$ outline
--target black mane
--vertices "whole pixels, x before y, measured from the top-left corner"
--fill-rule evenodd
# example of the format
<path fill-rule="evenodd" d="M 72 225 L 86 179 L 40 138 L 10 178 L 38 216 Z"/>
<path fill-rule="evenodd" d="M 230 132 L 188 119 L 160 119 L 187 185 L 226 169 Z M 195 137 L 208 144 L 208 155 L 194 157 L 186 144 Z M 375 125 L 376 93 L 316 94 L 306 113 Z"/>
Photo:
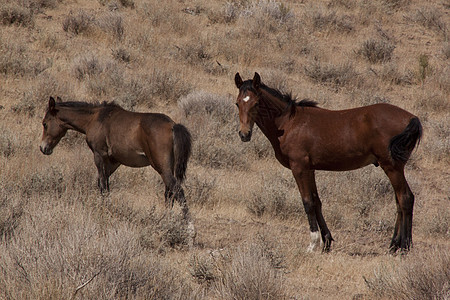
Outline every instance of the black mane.
<path fill-rule="evenodd" d="M 269 87 L 262 83 L 261 84 L 261 88 L 273 96 L 280 99 L 285 102 L 292 105 L 304 107 L 317 107 L 318 103 L 312 100 L 308 99 L 303 99 L 299 101 L 296 97 L 293 97 L 291 93 L 284 93 L 277 89 Z M 252 84 L 252 80 L 246 80 L 239 89 L 243 91 L 249 90 L 254 93 L 256 94 L 257 93 Z"/>
<path fill-rule="evenodd" d="M 67 102 L 56 102 L 56 105 L 60 107 L 75 108 L 89 108 L 108 107 L 120 107 L 119 105 L 113 102 L 107 102 L 105 101 L 101 103 L 90 103 L 82 101 L 69 101 Z"/>

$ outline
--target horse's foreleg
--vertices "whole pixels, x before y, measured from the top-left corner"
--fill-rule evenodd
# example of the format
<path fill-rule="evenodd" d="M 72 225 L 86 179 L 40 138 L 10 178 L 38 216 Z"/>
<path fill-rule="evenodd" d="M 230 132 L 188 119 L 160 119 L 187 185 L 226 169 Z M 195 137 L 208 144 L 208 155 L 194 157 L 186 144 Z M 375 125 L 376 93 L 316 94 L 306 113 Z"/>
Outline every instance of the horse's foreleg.
<path fill-rule="evenodd" d="M 312 194 L 313 200 L 315 205 L 314 205 L 317 221 L 320 228 L 323 244 L 323 251 L 326 252 L 330 251 L 331 243 L 333 240 L 331 233 L 328 228 L 323 215 L 322 212 L 322 204 L 320 199 L 318 195 L 317 187 L 315 181 L 315 175 L 313 171 L 312 176 L 313 176 L 311 181 L 312 189 L 313 187 Z"/>
<path fill-rule="evenodd" d="M 96 165 L 98 172 L 98 180 L 97 182 L 100 189 L 101 194 L 106 193 L 104 192 L 109 192 L 108 181 L 108 177 L 106 172 L 105 163 L 103 158 L 99 153 L 95 152 L 94 152 L 94 161 Z"/>
<path fill-rule="evenodd" d="M 311 239 L 310 244 L 307 249 L 308 252 L 312 252 L 319 246 L 320 242 L 320 236 L 317 219 L 316 210 L 316 204 L 313 197 L 314 185 L 312 180 L 314 180 L 314 175 L 313 171 L 303 171 L 292 168 L 292 171 L 299 189 L 304 207 L 308 220 L 310 228 L 310 237 Z"/>

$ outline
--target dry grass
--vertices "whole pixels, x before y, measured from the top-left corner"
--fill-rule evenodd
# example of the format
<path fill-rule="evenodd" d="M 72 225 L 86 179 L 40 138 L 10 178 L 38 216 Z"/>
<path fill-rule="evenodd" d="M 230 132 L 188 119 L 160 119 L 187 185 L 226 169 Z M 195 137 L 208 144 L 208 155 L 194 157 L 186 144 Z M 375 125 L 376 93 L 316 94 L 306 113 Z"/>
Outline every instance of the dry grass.
<path fill-rule="evenodd" d="M 0 299 L 425 299 L 449 299 L 449 243 L 450 87 L 447 3 L 443 1 L 393 0 L 359 1 L 178 1 L 104 0 L 96 1 L 24 0 L 0 1 L 0 216 Z M 317 172 L 316 177 L 324 214 L 335 241 L 329 254 L 306 253 L 310 233 L 300 196 L 291 173 L 274 159 L 271 145 L 256 127 L 251 143 L 242 143 L 238 136 L 238 116 L 234 103 L 237 91 L 232 80 L 236 72 L 249 79 L 257 70 L 265 83 L 299 97 L 318 101 L 322 108 L 341 109 L 382 102 L 398 105 L 419 116 L 425 129 L 423 139 L 406 168 L 406 176 L 415 197 L 412 252 L 406 257 L 387 254 L 395 219 L 395 201 L 391 186 L 382 169 L 371 166 L 351 172 Z M 195 141 L 184 187 L 197 234 L 194 244 L 190 246 L 190 232 L 177 204 L 172 211 L 164 208 L 164 187 L 158 174 L 149 167 L 138 169 L 120 167 L 111 178 L 111 193 L 103 198 L 97 191 L 94 160 L 81 134 L 69 132 L 49 157 L 39 153 L 42 114 L 50 95 L 67 100 L 95 102 L 114 101 L 127 109 L 165 113 L 188 127 Z"/>

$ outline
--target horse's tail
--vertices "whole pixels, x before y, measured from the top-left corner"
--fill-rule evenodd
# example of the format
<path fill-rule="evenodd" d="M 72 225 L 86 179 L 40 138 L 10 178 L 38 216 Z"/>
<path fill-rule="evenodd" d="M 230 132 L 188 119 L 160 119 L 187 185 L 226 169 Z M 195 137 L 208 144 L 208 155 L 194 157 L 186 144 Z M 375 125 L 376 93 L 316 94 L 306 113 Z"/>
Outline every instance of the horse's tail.
<path fill-rule="evenodd" d="M 192 144 L 192 140 L 191 135 L 187 128 L 183 125 L 179 124 L 175 124 L 173 127 L 174 147 L 174 164 L 175 176 L 180 183 L 185 179 L 185 175 L 189 158 L 191 153 Z"/>
<path fill-rule="evenodd" d="M 391 156 L 394 161 L 406 162 L 408 160 L 411 153 L 415 147 L 420 141 L 422 134 L 422 127 L 421 123 L 417 117 L 413 117 L 410 121 L 408 125 L 403 132 L 393 137 L 390 141 L 389 148 Z"/>

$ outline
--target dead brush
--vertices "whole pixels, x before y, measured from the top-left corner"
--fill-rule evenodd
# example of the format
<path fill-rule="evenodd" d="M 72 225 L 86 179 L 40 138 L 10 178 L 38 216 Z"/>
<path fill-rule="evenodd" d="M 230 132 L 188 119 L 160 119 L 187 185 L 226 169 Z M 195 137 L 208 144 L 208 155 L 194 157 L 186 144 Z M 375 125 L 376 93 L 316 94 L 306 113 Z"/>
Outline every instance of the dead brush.
<path fill-rule="evenodd" d="M 294 181 L 284 177 L 281 172 L 276 172 L 272 174 L 262 174 L 262 177 L 259 190 L 252 192 L 252 197 L 245 203 L 248 211 L 252 214 L 258 217 L 267 216 L 279 218 L 280 220 L 303 218 L 304 213 L 299 194 L 296 189 Z"/>
<path fill-rule="evenodd" d="M 214 282 L 213 288 L 216 294 L 222 299 L 288 299 L 285 287 L 284 274 L 272 266 L 271 260 L 264 251 L 260 244 L 254 243 L 248 243 L 240 246 L 230 252 L 228 260 L 220 269 L 220 278 Z"/>
<path fill-rule="evenodd" d="M 32 10 L 19 4 L 20 3 L 14 3 L 14 1 L 10 1 L 13 3 L 3 4 L 0 9 L 0 24 L 5 25 L 14 25 L 26 27 L 30 27 L 33 26 L 35 16 Z"/>
<path fill-rule="evenodd" d="M 375 296 L 382 299 L 388 298 L 393 299 L 447 299 L 450 294 L 450 257 L 447 251 L 436 247 L 422 254 L 418 253 L 412 253 L 393 266 L 382 266 L 375 270 L 371 277 L 364 277 L 365 282 L 370 292 Z"/>
<path fill-rule="evenodd" d="M 343 86 L 348 85 L 356 81 L 357 82 L 358 75 L 353 66 L 352 63 L 348 62 L 341 64 L 336 65 L 329 63 L 322 63 L 316 59 L 312 59 L 304 68 L 305 74 L 309 77 L 315 81 L 319 83 L 330 84 L 337 86 Z"/>
<path fill-rule="evenodd" d="M 192 174 L 187 178 L 186 185 L 186 195 L 190 202 L 194 205 L 198 205 L 201 207 L 209 207 L 213 206 L 214 200 L 211 196 L 217 184 L 217 179 L 209 176 L 200 176 L 196 174 Z"/>
<path fill-rule="evenodd" d="M 86 33 L 95 26 L 95 17 L 89 13 L 83 10 L 79 10 L 77 14 L 72 14 L 67 15 L 63 21 L 62 26 L 64 31 L 72 33 L 76 35 L 83 34 L 81 33 Z"/>

